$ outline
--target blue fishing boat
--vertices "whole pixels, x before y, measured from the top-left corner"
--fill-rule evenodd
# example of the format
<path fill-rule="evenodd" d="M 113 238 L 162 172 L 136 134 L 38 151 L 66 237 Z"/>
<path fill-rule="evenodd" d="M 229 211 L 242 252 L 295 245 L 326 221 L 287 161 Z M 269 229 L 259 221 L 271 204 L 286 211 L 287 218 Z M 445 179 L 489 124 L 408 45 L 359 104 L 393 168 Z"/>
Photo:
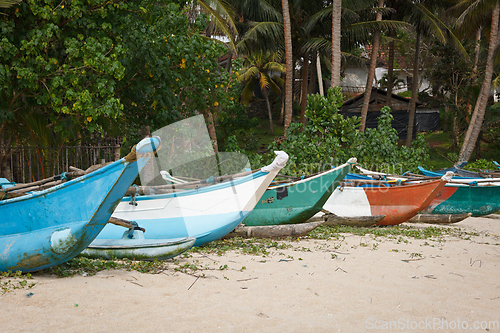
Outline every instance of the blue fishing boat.
<path fill-rule="evenodd" d="M 193 246 L 199 246 L 218 239 L 232 231 L 250 213 L 280 169 L 285 166 L 289 156 L 284 152 L 275 151 L 276 157 L 271 164 L 260 169 L 252 171 L 247 157 L 243 154 L 232 152 L 215 153 L 203 115 L 199 115 L 157 130 L 152 134 L 159 136 L 163 143 L 163 148 L 140 173 L 140 186 L 131 187 L 115 210 L 112 217 L 135 222 L 144 229 L 144 242 L 161 242 L 165 240 L 192 237 L 197 238 Z M 123 230 L 116 225 L 108 224 L 99 235 L 92 246 L 106 240 L 111 242 L 122 238 Z"/>
<path fill-rule="evenodd" d="M 102 167 L 92 172 L 70 179 L 73 173 L 66 173 L 53 178 L 61 183 L 50 188 L 38 191 L 34 190 L 10 199 L 0 200 L 0 213 L 2 217 L 0 236 L 0 271 L 13 271 L 32 272 L 60 264 L 75 257 L 91 243 L 107 223 L 109 218 L 140 170 L 161 145 L 159 138 L 147 138 L 138 143 L 126 157 Z M 6 186 L 2 193 L 18 194 L 23 185 Z"/>
<path fill-rule="evenodd" d="M 477 175 L 472 174 L 468 174 L 468 175 L 463 172 L 459 172 L 457 168 L 454 167 L 446 169 L 443 169 L 435 171 L 431 171 L 419 166 L 418 168 L 421 173 L 426 176 L 431 177 L 440 177 L 445 174 L 446 171 L 451 171 L 455 173 L 454 178 L 468 179 L 481 178 L 476 174 Z"/>
<path fill-rule="evenodd" d="M 224 177 L 216 178 L 207 181 L 176 185 L 178 189 L 184 186 L 193 186 L 193 188 L 170 193 L 172 186 L 141 187 L 136 190 L 141 194 L 123 198 L 113 213 L 113 217 L 135 222 L 146 230 L 144 236 L 147 240 L 170 239 L 174 238 L 193 237 L 197 238 L 194 246 L 199 246 L 216 240 L 226 235 L 239 225 L 244 218 L 251 212 L 267 188 L 281 168 L 285 166 L 288 157 L 286 153 L 276 151 L 277 156 L 273 163 L 258 170 L 245 172 Z M 101 239 L 120 239 L 124 230 L 115 225 L 108 224 L 96 239 L 96 243 Z M 219 183 L 209 184 L 219 179 L 224 179 Z M 143 194 L 142 190 L 150 190 L 149 194 Z"/>

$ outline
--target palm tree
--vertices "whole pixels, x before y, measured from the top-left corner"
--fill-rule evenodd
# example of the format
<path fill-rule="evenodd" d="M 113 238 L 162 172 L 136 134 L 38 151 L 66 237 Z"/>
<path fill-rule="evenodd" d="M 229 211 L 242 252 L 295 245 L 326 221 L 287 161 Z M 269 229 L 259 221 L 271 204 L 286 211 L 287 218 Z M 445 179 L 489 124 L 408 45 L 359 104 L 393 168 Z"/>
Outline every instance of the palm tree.
<path fill-rule="evenodd" d="M 283 20 L 284 38 L 286 67 L 286 71 L 285 96 L 285 111 L 284 124 L 285 136 L 286 136 L 288 128 L 291 122 L 293 109 L 292 105 L 293 75 L 292 43 L 290 13 L 289 7 L 288 0 L 282 0 Z"/>
<path fill-rule="evenodd" d="M 280 94 L 280 90 L 279 86 L 283 84 L 283 80 L 278 76 L 286 71 L 285 66 L 277 61 L 278 56 L 269 52 L 263 51 L 257 51 L 245 57 L 245 66 L 238 72 L 239 74 L 238 81 L 245 84 L 242 94 L 242 103 L 247 104 L 254 94 L 256 84 L 258 83 L 266 102 L 270 124 L 270 129 L 271 135 L 274 135 L 272 113 L 267 90 L 270 89 L 276 94 Z"/>
<path fill-rule="evenodd" d="M 435 13 L 440 12 L 447 6 L 437 1 L 414 1 L 402 0 L 400 7 L 406 21 L 410 22 L 415 27 L 416 37 L 412 84 L 412 94 L 410 104 L 408 127 L 406 141 L 406 146 L 411 146 L 414 124 L 416 103 L 418 95 L 418 76 L 420 52 L 420 45 L 422 36 L 433 36 L 444 43 L 447 42 L 454 46 L 464 57 L 468 58 L 467 52 L 448 26 L 438 18 Z"/>
<path fill-rule="evenodd" d="M 375 74 L 376 65 L 378 56 L 379 49 L 380 35 L 380 30 L 376 30 L 374 33 L 372 47 L 372 54 L 368 73 L 366 86 L 361 113 L 361 121 L 359 131 L 364 132 L 366 121 L 368 108 Z M 376 19 L 377 22 L 382 20 L 382 12 L 379 10 L 377 10 Z M 378 8 L 382 8 L 384 4 L 384 0 L 379 0 L 378 4 Z"/>
<path fill-rule="evenodd" d="M 491 11 L 491 22 L 488 51 L 486 62 L 485 75 L 481 88 L 479 97 L 476 103 L 462 146 L 457 163 L 460 164 L 469 160 L 476 144 L 483 122 L 491 86 L 491 82 L 493 73 L 494 57 L 496 49 L 498 45 L 498 29 L 500 6 L 498 1 L 489 2 L 482 0 L 474 1 L 463 1 L 456 6 L 459 7 L 467 6 L 457 21 L 459 25 L 470 23 L 474 24 L 478 16 L 486 12 Z"/>
<path fill-rule="evenodd" d="M 223 35 L 229 38 L 229 48 L 230 52 L 236 52 L 236 40 L 238 35 L 238 31 L 235 23 L 233 19 L 234 17 L 234 7 L 227 2 L 219 0 L 195 0 L 192 4 L 192 8 L 195 9 L 197 3 L 203 11 L 207 14 L 210 21 L 207 31 L 207 35 L 210 37 L 214 35 Z"/>
<path fill-rule="evenodd" d="M 332 7 L 332 60 L 331 87 L 339 86 L 340 84 L 341 53 L 341 24 L 342 4 L 342 0 L 333 0 Z"/>

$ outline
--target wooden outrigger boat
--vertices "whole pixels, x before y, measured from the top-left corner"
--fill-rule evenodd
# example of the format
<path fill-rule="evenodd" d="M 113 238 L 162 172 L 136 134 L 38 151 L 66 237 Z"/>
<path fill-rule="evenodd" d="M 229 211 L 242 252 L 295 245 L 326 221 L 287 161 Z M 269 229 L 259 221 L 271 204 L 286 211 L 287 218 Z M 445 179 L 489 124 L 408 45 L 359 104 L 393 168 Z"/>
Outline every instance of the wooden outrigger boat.
<path fill-rule="evenodd" d="M 428 207 L 422 210 L 422 213 L 431 214 L 453 214 L 470 213 L 474 216 L 481 216 L 491 214 L 500 210 L 500 185 L 491 185 L 491 182 L 484 185 L 480 183 L 470 185 L 468 184 L 450 183 L 445 186 L 429 205 Z"/>
<path fill-rule="evenodd" d="M 0 271 L 16 271 L 31 272 L 60 264 L 76 256 L 89 245 L 104 227 L 118 203 L 137 176 L 139 171 L 155 150 L 161 146 L 159 138 L 148 138 L 141 141 L 126 157 L 102 167 L 92 172 L 70 179 L 72 175 L 78 175 L 80 172 L 63 174 L 54 178 L 58 185 L 39 191 L 33 189 L 26 193 L 20 193 L 27 188 L 22 184 L 3 189 L 4 193 L 21 195 L 10 199 L 0 200 L 0 209 L 3 220 L 0 232 Z"/>
<path fill-rule="evenodd" d="M 338 167 L 329 170 L 300 180 L 272 186 L 267 189 L 253 210 L 243 222 L 246 226 L 259 226 L 289 224 L 301 223 L 305 222 L 321 210 L 324 204 L 338 185 L 356 162 L 356 158 L 351 158 L 348 162 Z"/>
<path fill-rule="evenodd" d="M 156 239 L 167 239 L 189 237 L 196 237 L 195 246 L 199 246 L 223 237 L 239 225 L 252 210 L 281 168 L 285 166 L 288 156 L 285 152 L 275 151 L 277 156 L 273 163 L 255 172 L 250 172 L 229 176 L 219 177 L 220 183 L 215 179 L 216 184 L 211 185 L 207 182 L 198 182 L 175 185 L 176 188 L 186 188 L 182 191 L 170 193 L 174 185 L 156 186 L 146 194 L 147 187 L 137 189 L 141 194 L 136 196 L 123 198 L 113 213 L 113 217 L 135 222 L 146 230 L 144 237 L 149 240 Z M 119 239 L 124 231 L 118 227 L 110 224 L 105 227 L 96 239 Z"/>
<path fill-rule="evenodd" d="M 396 225 L 405 222 L 429 205 L 439 192 L 450 179 L 452 175 L 448 174 L 438 180 L 409 185 L 400 185 L 389 187 L 355 187 L 347 186 L 337 188 L 324 205 L 324 209 L 336 215 L 344 217 L 385 215 L 385 217 L 378 222 L 377 225 Z"/>
<path fill-rule="evenodd" d="M 294 224 L 277 225 L 257 226 L 248 226 L 241 224 L 223 238 L 241 237 L 246 238 L 256 237 L 254 238 L 276 238 L 297 237 L 305 235 L 319 226 L 323 224 L 323 221 L 319 221 L 315 222 L 311 222 Z"/>
<path fill-rule="evenodd" d="M 417 214 L 406 222 L 415 223 L 438 224 L 448 224 L 457 223 L 471 216 L 473 213 L 463 213 L 459 214 Z"/>
<path fill-rule="evenodd" d="M 454 172 L 456 177 L 460 179 L 485 179 L 483 178 L 491 179 L 495 179 L 500 180 L 500 170 L 490 170 L 478 172 L 467 170 L 457 166 L 448 169 Z M 432 177 L 444 175 L 444 170 L 430 171 L 424 168 L 419 166 L 418 168 L 420 172 L 424 175 Z"/>
<path fill-rule="evenodd" d="M 500 210 L 500 178 L 453 178 L 446 184 L 426 208 L 422 209 L 421 213 L 426 214 L 455 214 L 470 213 L 474 216 L 482 216 L 494 213 Z M 404 179 L 410 183 L 416 179 L 410 179 L 399 176 L 386 175 L 386 179 Z"/>

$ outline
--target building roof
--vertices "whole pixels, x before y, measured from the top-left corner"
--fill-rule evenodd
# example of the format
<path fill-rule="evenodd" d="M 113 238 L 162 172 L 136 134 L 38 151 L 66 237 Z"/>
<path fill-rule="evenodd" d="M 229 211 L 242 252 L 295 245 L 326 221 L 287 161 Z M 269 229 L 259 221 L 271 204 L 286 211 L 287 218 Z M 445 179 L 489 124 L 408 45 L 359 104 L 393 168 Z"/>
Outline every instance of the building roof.
<path fill-rule="evenodd" d="M 386 103 L 385 96 L 387 96 L 387 92 L 383 90 L 374 87 L 370 96 L 369 108 L 368 111 L 380 111 L 381 108 L 387 105 Z M 344 102 L 340 108 L 340 112 L 353 112 L 360 111 L 362 107 L 363 102 L 365 93 L 362 93 Z M 394 111 L 398 111 L 409 110 L 410 104 L 410 99 L 392 93 L 392 105 L 391 109 Z M 422 106 L 422 103 L 417 101 L 416 107 Z"/>

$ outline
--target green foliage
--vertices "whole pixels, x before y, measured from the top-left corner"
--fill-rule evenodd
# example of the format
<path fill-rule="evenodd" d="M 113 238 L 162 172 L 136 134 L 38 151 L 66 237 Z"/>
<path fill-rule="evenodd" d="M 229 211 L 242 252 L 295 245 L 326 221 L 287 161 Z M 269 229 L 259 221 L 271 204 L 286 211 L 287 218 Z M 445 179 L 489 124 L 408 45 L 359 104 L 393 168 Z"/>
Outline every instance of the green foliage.
<path fill-rule="evenodd" d="M 151 273 L 156 274 L 166 269 L 167 264 L 163 261 L 134 261 L 126 259 L 120 260 L 119 261 L 113 260 L 90 259 L 82 256 L 78 256 L 60 265 L 54 266 L 40 272 L 43 272 L 53 274 L 59 277 L 68 277 L 76 274 L 93 275 L 101 271 L 106 270 L 123 269 L 129 271 L 134 270 L 143 273 Z"/>
<path fill-rule="evenodd" d="M 344 163 L 351 157 L 357 157 L 359 164 L 368 168 L 394 173 L 401 173 L 407 171 L 416 172 L 419 165 L 423 165 L 428 156 L 428 146 L 422 135 L 418 135 L 410 148 L 398 146 L 398 136 L 396 131 L 391 125 L 393 118 L 388 107 L 382 108 L 377 129 L 368 129 L 363 133 L 358 131 L 359 118 L 345 118 L 337 111 L 342 102 L 342 95 L 339 87 L 330 88 L 326 96 L 314 95 L 309 95 L 306 113 L 309 121 L 304 128 L 301 123 L 293 123 L 289 126 L 287 139 L 280 143 L 275 142 L 270 145 L 270 150 L 284 150 L 290 157 L 287 165 L 281 172 L 290 175 L 299 176 L 329 169 L 333 165 L 338 165 Z M 273 157 L 273 154 L 266 154 L 264 161 L 269 163 Z"/>
<path fill-rule="evenodd" d="M 393 118 L 388 107 L 381 108 L 381 115 L 378 119 L 378 125 L 377 129 L 367 128 L 364 134 L 364 138 L 360 144 L 355 146 L 352 154 L 358 158 L 358 163 L 367 168 L 395 174 L 400 174 L 406 171 L 417 172 L 419 166 L 424 165 L 429 156 L 429 148 L 422 134 L 418 134 L 416 139 L 412 142 L 412 146 L 409 148 L 405 146 L 398 146 L 398 137 L 397 132 L 391 125 Z"/>
<path fill-rule="evenodd" d="M 484 159 L 480 159 L 470 163 L 466 164 L 465 169 L 478 172 L 482 171 L 493 170 L 497 170 L 498 172 L 498 169 L 492 161 L 489 161 Z"/>
<path fill-rule="evenodd" d="M 198 33 L 206 28 L 206 20 L 202 15 L 191 23 L 177 5 L 168 0 L 156 2 L 144 1 L 122 1 L 86 0 L 61 3 L 53 0 L 23 2 L 8 9 L 1 9 L 0 32 L 0 125 L 7 125 L 6 129 L 11 136 L 24 137 L 18 133 L 19 125 L 27 112 L 42 115 L 49 123 L 48 128 L 68 139 L 93 133 L 109 133 L 120 134 L 137 132 L 141 126 L 150 125 L 154 130 L 185 116 L 225 106 L 227 98 L 226 86 L 229 82 L 230 74 L 224 71 L 219 72 L 217 59 L 226 51 L 222 43 L 203 37 Z"/>
<path fill-rule="evenodd" d="M 400 97 L 411 98 L 411 91 L 409 90 L 401 92 L 400 92 L 396 95 L 402 96 Z"/>
<path fill-rule="evenodd" d="M 0 272 L 0 289 L 2 294 L 10 292 L 17 289 L 31 289 L 36 284 L 27 282 L 32 279 L 32 275 L 29 273 L 23 275 L 21 271 L 12 272 L 11 270 L 6 272 Z"/>

